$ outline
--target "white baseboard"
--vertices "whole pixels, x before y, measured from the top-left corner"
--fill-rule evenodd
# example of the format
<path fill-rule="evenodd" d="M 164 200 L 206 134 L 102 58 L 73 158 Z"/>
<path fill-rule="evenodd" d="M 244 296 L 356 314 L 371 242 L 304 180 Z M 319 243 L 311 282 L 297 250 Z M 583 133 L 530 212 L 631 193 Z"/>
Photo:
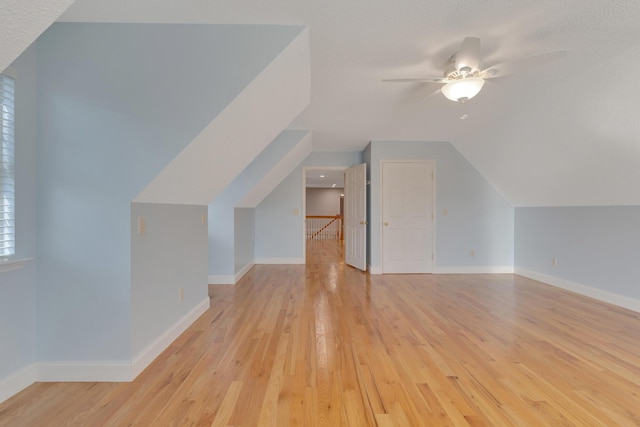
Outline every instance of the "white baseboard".
<path fill-rule="evenodd" d="M 229 275 L 225 276 L 221 275 L 212 275 L 208 276 L 208 283 L 218 285 L 235 285 L 250 269 L 254 267 L 255 263 L 251 263 L 246 265 L 239 271 L 234 275 Z"/>
<path fill-rule="evenodd" d="M 129 361 L 46 361 L 37 363 L 37 382 L 124 382 L 131 381 L 131 365 Z"/>
<path fill-rule="evenodd" d="M 46 361 L 36 363 L 37 369 L 36 380 L 42 382 L 128 382 L 134 379 L 163 351 L 199 317 L 209 308 L 211 300 L 207 297 L 204 299 L 147 347 L 131 361 L 127 360 L 123 361 Z"/>
<path fill-rule="evenodd" d="M 259 258 L 255 260 L 255 264 L 305 264 L 305 260 L 302 258 Z"/>
<path fill-rule="evenodd" d="M 586 285 L 528 270 L 520 268 L 515 268 L 515 274 L 535 280 L 573 292 L 583 295 L 608 303 L 628 309 L 636 312 L 640 312 L 640 301 L 632 298 L 623 296 Z"/>
<path fill-rule="evenodd" d="M 134 358 L 131 367 L 130 382 L 134 379 L 161 353 L 210 307 L 210 300 L 207 296 L 189 312 L 180 319 L 170 328 Z"/>
<path fill-rule="evenodd" d="M 34 363 L 0 381 L 0 403 L 6 400 L 35 382 L 128 382 L 133 380 L 163 351 L 181 334 L 210 307 L 210 299 L 206 297 L 190 311 L 131 361 L 126 360 L 120 361 L 45 361 Z"/>
<path fill-rule="evenodd" d="M 378 275 L 382 274 L 382 268 L 379 266 L 374 266 L 368 265 L 367 267 L 367 271 L 372 275 Z"/>
<path fill-rule="evenodd" d="M 514 274 L 514 266 L 434 266 L 433 273 L 436 274 L 502 274 L 507 273 Z"/>
<path fill-rule="evenodd" d="M 254 263 L 250 263 L 246 265 L 235 274 L 235 280 L 234 284 L 236 283 L 246 274 L 253 268 L 255 264 Z"/>
<path fill-rule="evenodd" d="M 514 266 L 434 266 L 433 270 L 433 274 L 486 274 L 509 273 L 514 273 Z M 383 274 L 381 266 L 374 266 L 368 265 L 368 272 L 373 275 Z"/>
<path fill-rule="evenodd" d="M 34 363 L 1 380 L 0 381 L 0 403 L 1 403 L 18 393 L 32 384 L 37 381 L 37 365 Z"/>
<path fill-rule="evenodd" d="M 233 285 L 236 283 L 236 279 L 234 275 L 223 276 L 221 275 L 212 275 L 208 276 L 208 284 L 225 285 Z"/>

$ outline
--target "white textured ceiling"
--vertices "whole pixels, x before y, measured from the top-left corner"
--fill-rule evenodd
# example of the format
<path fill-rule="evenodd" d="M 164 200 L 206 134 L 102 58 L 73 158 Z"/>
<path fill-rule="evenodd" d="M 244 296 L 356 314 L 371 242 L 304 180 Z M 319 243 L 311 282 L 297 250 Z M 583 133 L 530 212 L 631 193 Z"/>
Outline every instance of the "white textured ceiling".
<path fill-rule="evenodd" d="M 4 70 L 26 49 L 31 45 L 44 30 L 49 27 L 74 0 L 0 0 L 0 71 Z"/>
<path fill-rule="evenodd" d="M 344 188 L 344 169 L 340 168 L 327 168 L 307 167 L 305 175 L 306 187 L 317 188 Z"/>
<path fill-rule="evenodd" d="M 312 130 L 315 150 L 362 150 L 370 140 L 445 140 L 450 142 L 516 206 L 640 204 L 640 85 L 636 74 L 640 66 L 640 3 L 636 0 L 490 0 L 480 1 L 458 0 L 436 1 L 414 0 L 269 0 L 78 0 L 61 19 L 69 21 L 118 22 L 240 23 L 309 24 L 311 37 L 312 85 L 312 104 L 292 125 Z M 478 96 L 466 104 L 452 103 L 439 94 L 426 97 L 439 85 L 383 83 L 381 78 L 439 74 L 439 67 L 457 48 L 463 37 L 472 35 L 482 38 L 483 66 L 553 50 L 567 49 L 567 58 L 531 72 L 489 81 Z"/>

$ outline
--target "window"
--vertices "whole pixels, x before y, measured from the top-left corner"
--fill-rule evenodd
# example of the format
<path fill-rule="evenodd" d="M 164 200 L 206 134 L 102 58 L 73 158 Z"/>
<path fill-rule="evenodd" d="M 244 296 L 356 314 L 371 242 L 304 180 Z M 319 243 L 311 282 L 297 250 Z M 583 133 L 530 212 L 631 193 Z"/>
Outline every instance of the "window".
<path fill-rule="evenodd" d="M 15 87 L 14 79 L 5 75 L 0 74 L 0 197 L 0 260 L 15 256 L 15 205 L 14 201 L 15 183 L 15 167 L 14 163 L 15 151 L 14 113 Z"/>

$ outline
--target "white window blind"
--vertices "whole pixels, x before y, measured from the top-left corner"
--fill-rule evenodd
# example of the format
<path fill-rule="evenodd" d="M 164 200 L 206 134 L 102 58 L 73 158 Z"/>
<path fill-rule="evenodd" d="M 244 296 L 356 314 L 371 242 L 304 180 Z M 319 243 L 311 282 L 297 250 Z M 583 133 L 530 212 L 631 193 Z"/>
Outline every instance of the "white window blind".
<path fill-rule="evenodd" d="M 0 74 L 0 190 L 0 259 L 11 257 L 15 254 L 15 162 L 15 141 L 14 122 L 15 84 L 13 78 Z"/>

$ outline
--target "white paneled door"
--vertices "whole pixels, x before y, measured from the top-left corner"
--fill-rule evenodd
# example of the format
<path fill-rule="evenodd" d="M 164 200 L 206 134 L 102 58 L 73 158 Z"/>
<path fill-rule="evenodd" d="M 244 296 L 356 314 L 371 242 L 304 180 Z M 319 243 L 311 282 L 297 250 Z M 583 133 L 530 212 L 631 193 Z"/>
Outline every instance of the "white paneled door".
<path fill-rule="evenodd" d="M 434 167 L 432 162 L 382 162 L 382 273 L 431 273 L 433 269 L 433 218 L 434 208 L 433 195 Z"/>
<path fill-rule="evenodd" d="M 345 262 L 354 267 L 366 271 L 366 227 L 367 223 L 366 210 L 366 164 L 362 164 L 350 168 L 345 171 L 344 197 L 345 235 Z"/>

